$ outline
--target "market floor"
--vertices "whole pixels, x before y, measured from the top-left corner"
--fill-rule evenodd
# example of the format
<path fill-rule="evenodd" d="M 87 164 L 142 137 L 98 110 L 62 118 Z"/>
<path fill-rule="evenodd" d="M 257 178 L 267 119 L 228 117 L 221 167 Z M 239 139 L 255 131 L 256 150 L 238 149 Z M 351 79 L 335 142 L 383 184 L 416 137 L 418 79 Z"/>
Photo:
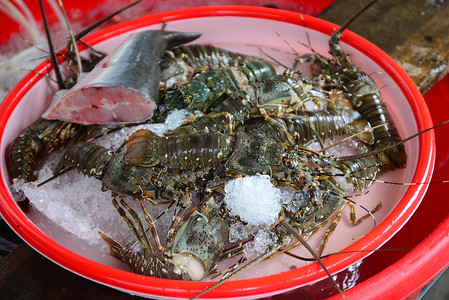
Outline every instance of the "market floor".
<path fill-rule="evenodd" d="M 419 298 L 421 300 L 436 300 L 449 299 L 449 284 L 448 286 L 449 278 L 449 268 L 447 268 L 444 272 L 437 277 L 434 281 L 422 289 L 421 294 Z"/>

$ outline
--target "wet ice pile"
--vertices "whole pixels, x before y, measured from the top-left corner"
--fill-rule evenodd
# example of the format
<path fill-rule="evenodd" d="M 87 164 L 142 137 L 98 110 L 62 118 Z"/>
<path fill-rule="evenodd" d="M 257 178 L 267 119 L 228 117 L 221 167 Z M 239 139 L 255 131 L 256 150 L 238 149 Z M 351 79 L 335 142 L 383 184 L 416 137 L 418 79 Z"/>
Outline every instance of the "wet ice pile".
<path fill-rule="evenodd" d="M 259 230 L 254 236 L 253 240 L 245 244 L 244 249 L 244 254 L 248 257 L 250 257 L 256 255 L 260 255 L 264 252 L 267 251 L 269 246 L 277 242 L 279 240 L 274 232 L 268 231 Z"/>
<path fill-rule="evenodd" d="M 276 243 L 278 239 L 275 233 L 270 231 L 267 231 L 261 228 L 252 227 L 248 225 L 244 225 L 241 221 L 237 221 L 231 224 L 229 235 L 229 240 L 231 243 L 247 240 L 248 238 L 252 238 L 248 241 L 244 245 L 243 251 L 246 257 L 250 257 L 255 255 L 259 255 L 268 249 L 269 245 Z"/>
<path fill-rule="evenodd" d="M 306 202 L 308 198 L 306 192 L 280 187 L 276 187 L 272 184 L 268 175 L 263 175 L 257 174 L 254 176 L 248 176 L 230 181 L 225 185 L 225 196 L 223 200 L 230 211 L 230 215 L 240 219 L 231 224 L 229 238 L 230 242 L 236 242 L 243 241 L 249 238 L 252 239 L 244 245 L 244 254 L 248 257 L 255 255 L 259 255 L 266 251 L 268 246 L 277 242 L 277 236 L 272 232 L 266 230 L 278 220 L 281 209 L 283 207 L 292 212 L 297 212 Z"/>
<path fill-rule="evenodd" d="M 277 220 L 281 209 L 281 193 L 270 181 L 270 177 L 267 175 L 258 175 L 238 178 L 227 183 L 225 187 L 225 193 L 224 202 L 230 210 L 231 216 L 239 216 L 241 220 L 251 226 L 267 228 Z"/>
<path fill-rule="evenodd" d="M 249 176 L 235 179 L 229 182 L 225 186 L 225 196 L 223 200 L 230 211 L 230 216 L 238 216 L 240 220 L 248 224 L 245 227 L 242 222 L 238 221 L 231 225 L 229 241 L 234 242 L 246 239 L 249 235 L 253 237 L 253 240 L 245 244 L 244 249 L 244 253 L 247 257 L 260 254 L 266 250 L 269 245 L 275 243 L 277 239 L 276 235 L 272 232 L 264 231 L 278 220 L 282 204 L 282 192 L 272 184 L 268 175 L 263 175 L 257 174 L 254 176 Z M 250 232 L 248 236 L 247 228 Z"/>
<path fill-rule="evenodd" d="M 121 231 L 126 231 L 126 228 L 112 205 L 109 192 L 101 193 L 101 182 L 83 175 L 77 172 L 69 172 L 69 174 L 59 177 L 41 187 L 37 187 L 37 182 L 32 182 L 26 183 L 22 180 L 15 179 L 13 186 L 15 190 L 21 190 L 30 201 L 33 208 L 39 211 L 46 217 L 62 228 L 90 244 L 95 244 L 99 242 L 98 231 L 107 232 L 111 231 L 106 224 L 116 224 L 118 233 Z M 38 179 L 43 180 L 52 177 L 52 171 L 56 164 L 57 157 L 53 156 L 48 161 L 38 172 Z"/>

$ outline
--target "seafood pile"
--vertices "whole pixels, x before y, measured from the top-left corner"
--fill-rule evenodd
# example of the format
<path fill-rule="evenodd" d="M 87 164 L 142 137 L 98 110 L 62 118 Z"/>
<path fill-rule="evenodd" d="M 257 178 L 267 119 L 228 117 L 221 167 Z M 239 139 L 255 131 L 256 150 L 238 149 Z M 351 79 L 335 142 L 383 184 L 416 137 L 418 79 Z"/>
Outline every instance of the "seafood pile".
<path fill-rule="evenodd" d="M 100 231 L 100 236 L 109 245 L 111 254 L 139 274 L 177 280 L 201 280 L 213 272 L 218 262 L 241 254 L 263 235 L 268 235 L 268 243 L 240 270 L 289 250 L 300 244 L 307 245 L 305 240 L 331 220 L 336 227 L 342 207 L 354 205 L 348 196 L 355 190 L 361 191 L 369 186 L 383 173 L 405 167 L 407 156 L 378 87 L 368 74 L 349 60 L 339 43 L 344 27 L 331 36 L 329 58 L 315 52 L 297 57 L 295 65 L 278 72 L 279 65 L 269 59 L 235 53 L 211 45 L 189 44 L 200 34 L 163 31 L 147 31 L 132 36 L 110 54 L 99 54 L 86 60 L 89 66 L 63 82 L 51 105 L 41 118 L 24 130 L 10 146 L 8 153 L 8 167 L 11 177 L 30 182 L 36 180 L 36 170 L 49 153 L 59 149 L 64 149 L 54 172 L 54 177 L 74 170 L 101 182 L 101 190 L 110 193 L 112 205 L 126 224 L 134 242 L 126 245 Z M 148 129 L 137 129 L 112 148 L 99 145 L 97 137 L 125 127 L 164 123 L 172 111 L 180 109 L 197 113 L 178 127 L 165 131 L 161 136 Z M 157 205 L 177 206 L 176 212 L 165 238 L 157 230 L 157 218 L 150 211 Z M 252 193 L 231 196 L 228 192 L 235 184 L 244 189 L 246 178 L 269 187 L 269 198 L 257 194 L 255 202 L 246 202 Z M 331 155 L 336 137 L 351 148 L 350 153 L 344 156 Z M 253 218 L 250 208 L 257 204 L 270 206 L 270 214 Z M 328 230 L 318 252 L 310 251 L 318 261 L 332 230 Z M 297 68 L 305 63 L 313 69 L 311 76 L 303 76 Z M 351 221 L 355 224 L 373 215 L 373 211 L 358 219 L 353 214 Z M 231 268 L 221 278 L 226 280 L 238 272 Z M 145 64 L 145 69 L 129 67 L 138 64 Z"/>

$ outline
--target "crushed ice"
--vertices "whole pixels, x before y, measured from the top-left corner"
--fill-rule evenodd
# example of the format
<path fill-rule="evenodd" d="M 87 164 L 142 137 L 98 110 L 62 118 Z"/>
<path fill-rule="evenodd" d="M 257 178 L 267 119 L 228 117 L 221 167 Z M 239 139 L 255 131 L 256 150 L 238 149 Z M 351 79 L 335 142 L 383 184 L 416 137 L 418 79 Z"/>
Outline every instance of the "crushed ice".
<path fill-rule="evenodd" d="M 270 231 L 267 232 L 263 230 L 259 230 L 255 235 L 253 240 L 245 244 L 244 249 L 244 254 L 248 257 L 250 257 L 256 255 L 260 255 L 267 251 L 269 245 L 271 245 L 277 242 L 277 237 L 275 233 Z"/>
<path fill-rule="evenodd" d="M 229 237 L 229 241 L 233 243 L 236 242 L 244 240 L 248 238 L 248 234 L 245 227 L 243 223 L 239 221 L 235 222 L 236 223 L 231 224 L 230 228 Z"/>
<path fill-rule="evenodd" d="M 45 216 L 64 229 L 90 244 L 96 244 L 101 242 L 97 231 L 109 233 L 111 232 L 110 224 L 114 224 L 120 237 L 124 236 L 119 232 L 126 232 L 126 225 L 124 226 L 111 202 L 110 196 L 110 192 L 101 192 L 101 181 L 83 175 L 77 172 L 71 172 L 68 174 L 57 178 L 53 180 L 41 187 L 37 187 L 38 182 L 25 182 L 16 178 L 13 183 L 14 189 L 23 191 L 24 195 L 28 198 L 34 209 L 38 210 Z M 44 180 L 52 176 L 52 172 L 54 165 L 50 160 L 38 171 L 38 178 Z"/>
<path fill-rule="evenodd" d="M 104 147 L 109 149 L 113 149 L 117 147 L 123 143 L 133 132 L 142 129 L 149 129 L 157 135 L 162 136 L 164 132 L 175 129 L 181 125 L 185 120 L 185 118 L 194 116 L 199 114 L 185 109 L 173 109 L 168 115 L 164 123 L 154 123 L 138 125 L 133 127 L 125 127 L 120 130 L 106 135 L 96 140 L 96 143 Z"/>
<path fill-rule="evenodd" d="M 247 176 L 242 178 L 238 178 L 228 182 L 225 186 L 225 194 L 224 201 L 230 211 L 231 216 L 239 216 L 240 220 L 251 226 L 268 228 L 272 224 L 277 221 L 281 208 L 281 199 L 282 195 L 280 191 L 272 184 L 268 175 L 263 175 L 257 174 L 254 176 Z"/>

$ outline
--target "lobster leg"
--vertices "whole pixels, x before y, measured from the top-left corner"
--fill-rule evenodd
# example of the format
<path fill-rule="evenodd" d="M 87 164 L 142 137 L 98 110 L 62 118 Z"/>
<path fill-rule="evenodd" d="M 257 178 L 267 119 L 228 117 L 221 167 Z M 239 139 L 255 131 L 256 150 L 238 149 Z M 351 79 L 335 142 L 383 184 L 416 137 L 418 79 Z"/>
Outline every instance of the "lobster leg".
<path fill-rule="evenodd" d="M 128 226 L 132 231 L 142 246 L 143 248 L 144 254 L 145 256 L 149 248 L 154 257 L 154 252 L 152 248 L 142 222 L 136 212 L 125 202 L 124 197 L 113 192 L 111 192 L 111 199 L 114 206 L 120 215 L 122 219 L 126 222 Z M 131 215 L 134 220 L 138 225 L 139 228 L 143 235 L 141 235 L 135 225 L 126 212 L 127 210 Z M 117 195 L 121 203 L 119 204 L 117 200 Z M 120 204 L 124 207 L 125 207 L 126 211 L 121 207 Z M 145 239 L 144 241 L 143 236 Z"/>
<path fill-rule="evenodd" d="M 279 122 L 269 115 L 265 109 L 259 109 L 260 115 L 274 128 L 278 131 L 280 136 L 282 136 L 285 141 L 292 145 L 296 144 L 295 143 L 295 139 L 294 138 L 287 129 L 285 125 Z"/>
<path fill-rule="evenodd" d="M 147 211 L 145 207 L 144 202 L 142 199 L 138 199 L 139 202 L 143 211 L 151 232 L 153 236 L 154 244 L 155 242 L 156 246 L 161 253 L 165 252 L 166 250 L 162 245 L 160 241 L 159 236 L 156 229 L 155 223 L 152 218 L 150 214 Z"/>
<path fill-rule="evenodd" d="M 373 214 L 378 211 L 381 207 L 381 203 L 379 202 L 375 208 L 364 215 L 358 219 L 357 218 L 355 212 L 355 207 L 354 203 L 348 201 L 347 203 L 350 209 L 350 221 L 354 226 L 359 224 L 365 220 L 366 219 L 370 217 L 374 218 Z M 327 230 L 321 242 L 318 254 L 321 257 L 323 253 L 325 247 L 331 235 L 332 235 L 341 219 L 341 212 L 339 212 L 336 216 L 336 217 Z"/>
<path fill-rule="evenodd" d="M 212 119 L 216 118 L 223 117 L 225 118 L 226 126 L 226 133 L 231 134 L 233 133 L 233 116 L 228 112 L 218 112 L 220 113 L 216 113 L 209 115 L 198 116 L 192 117 L 186 117 L 187 121 L 180 126 L 184 126 L 192 123 L 198 120 L 203 119 Z"/>
<path fill-rule="evenodd" d="M 350 218 L 351 224 L 356 225 L 360 224 L 362 222 L 369 217 L 375 218 L 373 216 L 373 214 L 379 210 L 382 206 L 381 202 L 378 203 L 374 209 L 369 212 L 358 219 L 357 218 L 355 212 L 355 208 L 353 203 L 348 202 L 348 204 L 350 208 Z"/>
<path fill-rule="evenodd" d="M 335 230 L 337 226 L 341 219 L 341 212 L 342 211 L 338 212 L 334 220 L 326 231 L 321 242 L 320 247 L 318 253 L 317 253 L 319 257 L 321 257 L 325 247 L 329 239 L 329 238 Z"/>

